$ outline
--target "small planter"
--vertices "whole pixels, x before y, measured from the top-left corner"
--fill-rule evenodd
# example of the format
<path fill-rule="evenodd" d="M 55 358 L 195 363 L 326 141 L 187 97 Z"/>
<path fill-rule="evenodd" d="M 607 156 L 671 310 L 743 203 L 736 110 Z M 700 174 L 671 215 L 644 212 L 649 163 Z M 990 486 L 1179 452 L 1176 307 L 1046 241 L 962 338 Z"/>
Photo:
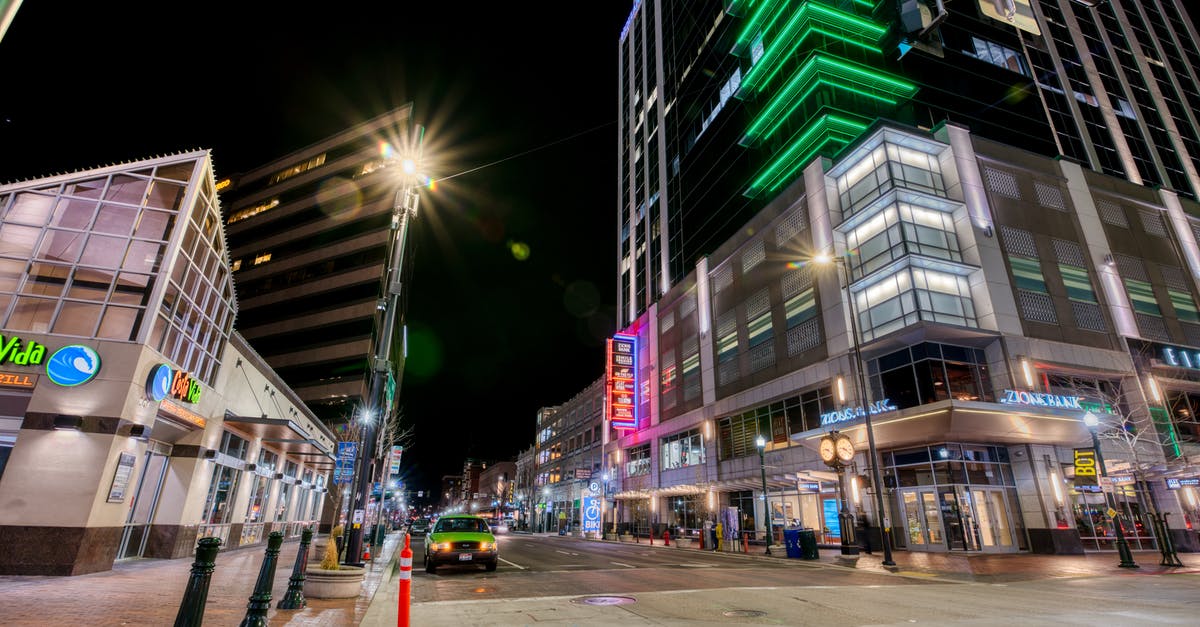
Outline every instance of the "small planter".
<path fill-rule="evenodd" d="M 342 566 L 337 570 L 328 570 L 317 568 L 307 569 L 303 592 L 306 597 L 317 598 L 351 598 L 359 596 L 365 573 L 364 568 L 351 566 Z"/>

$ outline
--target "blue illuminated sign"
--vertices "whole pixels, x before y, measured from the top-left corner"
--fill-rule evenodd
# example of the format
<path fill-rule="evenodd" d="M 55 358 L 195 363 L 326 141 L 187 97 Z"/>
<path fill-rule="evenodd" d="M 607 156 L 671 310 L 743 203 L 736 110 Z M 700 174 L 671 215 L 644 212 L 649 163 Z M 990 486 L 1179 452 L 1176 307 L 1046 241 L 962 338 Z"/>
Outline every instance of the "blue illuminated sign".
<path fill-rule="evenodd" d="M 885 412 L 898 410 L 895 406 L 890 403 L 890 399 L 885 399 L 869 404 L 865 410 L 861 407 L 848 408 L 825 413 L 821 414 L 821 418 L 820 425 L 825 426 L 849 421 L 866 416 L 867 414 L 874 415 Z"/>
<path fill-rule="evenodd" d="M 1200 351 L 1186 349 L 1175 347 L 1163 347 L 1162 352 L 1163 359 L 1167 364 L 1171 366 L 1192 369 L 1200 369 Z"/>
<path fill-rule="evenodd" d="M 1000 402 L 1006 404 L 1015 404 L 1039 407 L 1049 407 L 1056 408 L 1081 410 L 1085 409 L 1080 405 L 1081 397 L 1012 390 L 1005 390 Z"/>

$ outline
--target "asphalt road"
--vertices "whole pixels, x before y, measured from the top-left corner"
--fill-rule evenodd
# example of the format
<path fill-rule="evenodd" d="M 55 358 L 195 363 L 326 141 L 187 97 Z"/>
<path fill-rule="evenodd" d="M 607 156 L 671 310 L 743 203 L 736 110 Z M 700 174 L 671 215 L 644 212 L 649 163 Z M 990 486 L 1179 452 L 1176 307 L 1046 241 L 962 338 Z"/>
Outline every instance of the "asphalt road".
<path fill-rule="evenodd" d="M 496 572 L 486 572 L 481 565 L 439 566 L 434 575 L 422 570 L 423 538 L 413 538 L 413 602 L 482 599 L 522 598 L 532 595 L 568 595 L 639 592 L 729 587 L 795 585 L 800 582 L 829 585 L 871 585 L 916 583 L 920 580 L 846 569 L 839 569 L 799 560 L 767 559 L 727 553 L 707 553 L 657 545 L 604 543 L 565 537 L 545 537 L 512 534 L 498 536 L 500 562 Z"/>
<path fill-rule="evenodd" d="M 588 542 L 571 538 L 512 535 L 500 537 L 501 566 L 490 574 L 478 566 L 440 569 L 433 576 L 421 570 L 422 543 L 414 538 L 414 571 L 410 615 L 412 625 L 769 625 L 931 625 L 996 626 L 1195 625 L 1200 614 L 1199 576 L 1193 568 L 1174 574 L 1150 575 L 1135 571 L 1088 574 L 1024 573 L 1018 579 L 990 578 L 982 582 L 912 572 L 896 574 L 862 570 L 829 564 L 729 554 L 708 554 L 656 546 Z M 365 627 L 396 625 L 399 600 L 396 585 L 384 585 L 361 624 Z"/>

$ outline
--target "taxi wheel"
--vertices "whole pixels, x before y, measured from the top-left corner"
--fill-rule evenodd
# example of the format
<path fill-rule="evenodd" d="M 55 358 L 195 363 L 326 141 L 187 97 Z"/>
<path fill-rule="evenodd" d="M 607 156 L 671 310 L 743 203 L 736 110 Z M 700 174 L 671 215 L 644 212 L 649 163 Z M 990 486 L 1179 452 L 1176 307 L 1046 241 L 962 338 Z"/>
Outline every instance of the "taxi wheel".
<path fill-rule="evenodd" d="M 435 573 L 436 569 L 435 563 L 431 560 L 427 554 L 425 557 L 425 571 L 431 574 Z"/>
<path fill-rule="evenodd" d="M 491 572 L 496 570 L 498 565 L 497 561 L 493 561 L 485 564 L 485 566 L 487 571 Z"/>

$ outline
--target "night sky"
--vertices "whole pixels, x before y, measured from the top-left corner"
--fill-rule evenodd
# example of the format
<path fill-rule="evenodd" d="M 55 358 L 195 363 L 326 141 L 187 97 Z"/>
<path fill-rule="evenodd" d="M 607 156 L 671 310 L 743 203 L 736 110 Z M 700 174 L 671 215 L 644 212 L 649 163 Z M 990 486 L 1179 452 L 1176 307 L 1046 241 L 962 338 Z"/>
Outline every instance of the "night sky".
<path fill-rule="evenodd" d="M 509 459 L 533 441 L 536 410 L 566 401 L 603 374 L 603 341 L 615 324 L 617 39 L 632 2 L 558 3 L 326 3 L 317 11 L 296 3 L 209 2 L 192 6 L 157 2 L 59 3 L 24 2 L 0 46 L 0 183 L 197 149 L 211 149 L 218 177 L 250 169 L 410 101 L 415 119 L 425 125 L 429 175 L 442 181 L 422 199 L 410 317 L 410 357 L 401 394 L 406 421 L 417 429 L 403 460 L 411 489 L 437 490 L 441 475 L 459 472 L 467 455 L 486 461 Z"/>

